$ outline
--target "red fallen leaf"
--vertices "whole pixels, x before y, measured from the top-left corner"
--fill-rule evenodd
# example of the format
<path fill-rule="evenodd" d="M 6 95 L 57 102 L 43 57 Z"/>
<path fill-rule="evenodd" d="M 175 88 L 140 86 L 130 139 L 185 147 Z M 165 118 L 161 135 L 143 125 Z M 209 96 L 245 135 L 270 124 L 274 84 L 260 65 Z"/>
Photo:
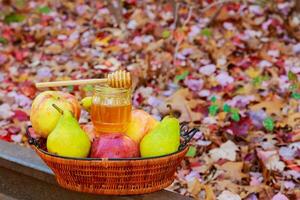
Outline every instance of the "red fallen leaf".
<path fill-rule="evenodd" d="M 208 110 L 209 106 L 208 105 L 198 104 L 193 108 L 192 109 L 193 112 L 197 112 L 201 113 L 205 116 L 208 116 L 209 111 L 208 113 L 209 108 Z"/>
<path fill-rule="evenodd" d="M 12 142 L 11 135 L 12 134 L 7 134 L 3 135 L 0 135 L 0 140 L 3 140 L 8 142 Z"/>
<path fill-rule="evenodd" d="M 294 133 L 292 132 L 287 132 L 283 130 L 278 130 L 277 132 L 276 130 L 276 134 L 277 140 L 284 143 L 284 142 L 286 143 L 293 142 L 293 139 L 292 139 L 294 135 Z M 300 134 L 299 135 L 300 137 Z"/>
<path fill-rule="evenodd" d="M 20 90 L 22 93 L 23 94 L 28 97 L 33 98 L 34 98 L 37 90 L 35 86 L 32 82 L 26 81 L 22 83 L 19 86 Z"/>
<path fill-rule="evenodd" d="M 166 12 L 172 12 L 173 10 L 172 4 L 170 3 L 166 3 L 168 4 L 164 4 L 163 7 L 163 11 Z"/>
<path fill-rule="evenodd" d="M 245 118 L 241 118 L 241 120 L 237 122 L 233 121 L 231 121 L 231 124 L 229 126 L 225 127 L 225 130 L 231 130 L 234 135 L 244 137 L 242 136 L 247 136 L 248 132 L 252 126 L 252 120 L 248 117 L 243 117 Z"/>
<path fill-rule="evenodd" d="M 123 15 L 124 19 L 128 20 L 131 16 L 132 14 L 132 12 L 128 12 L 124 14 Z"/>
<path fill-rule="evenodd" d="M 300 166 L 298 165 L 297 164 L 295 161 L 291 160 L 286 160 L 283 158 L 282 158 L 287 165 L 287 167 L 300 173 Z"/>
<path fill-rule="evenodd" d="M 191 162 L 190 164 L 191 168 L 198 167 L 202 166 L 204 164 L 202 164 L 198 161 L 194 162 Z"/>
<path fill-rule="evenodd" d="M 35 40 L 34 36 L 28 34 L 24 36 L 26 37 L 25 38 L 26 42 L 30 43 L 28 42 L 34 42 Z"/>
<path fill-rule="evenodd" d="M 255 152 L 251 152 L 251 153 L 246 154 L 244 158 L 243 158 L 245 162 L 254 162 L 252 161 L 257 160 L 257 156 L 256 156 Z"/>
<path fill-rule="evenodd" d="M 211 132 L 215 132 L 219 129 L 218 125 L 214 124 L 212 124 L 208 126 L 208 128 Z"/>
<path fill-rule="evenodd" d="M 126 0 L 126 3 L 130 4 L 134 4 L 133 5 L 137 3 L 137 0 Z"/>
<path fill-rule="evenodd" d="M 243 60 L 237 64 L 240 68 L 245 69 L 246 69 L 253 65 L 253 63 L 249 60 Z"/>
<path fill-rule="evenodd" d="M 41 61 L 45 61 L 50 60 L 53 58 L 49 55 L 43 54 L 40 59 Z"/>
<path fill-rule="evenodd" d="M 241 3 L 236 3 L 232 2 L 234 3 L 228 3 L 226 6 L 226 10 L 231 11 L 231 10 L 234 11 L 238 11 L 241 5 L 239 4 Z"/>
<path fill-rule="evenodd" d="M 224 87 L 224 91 L 225 93 L 229 93 L 229 94 L 233 92 L 234 92 L 235 88 L 235 85 L 234 84 L 230 84 Z"/>
<path fill-rule="evenodd" d="M 249 57 L 250 59 L 251 64 L 252 62 L 252 66 L 256 66 L 261 60 L 258 56 L 253 56 L 253 55 Z"/>
<path fill-rule="evenodd" d="M 144 101 L 144 97 L 139 93 L 136 99 L 136 101 L 140 104 Z"/>
<path fill-rule="evenodd" d="M 232 42 L 236 45 L 238 46 L 239 45 L 243 44 L 243 42 L 239 36 L 235 36 L 232 38 Z"/>
<path fill-rule="evenodd" d="M 106 37 L 110 35 L 106 32 L 99 32 L 98 34 L 97 32 L 96 38 L 100 40 L 104 39 Z"/>
<path fill-rule="evenodd" d="M 105 60 L 103 64 L 109 67 L 111 67 L 113 64 L 108 60 L 106 60 L 106 62 Z"/>
<path fill-rule="evenodd" d="M 234 78 L 238 81 L 242 81 L 246 80 L 246 77 L 244 76 L 239 76 Z"/>
<path fill-rule="evenodd" d="M 93 23 L 95 27 L 99 28 L 103 28 L 109 26 L 106 24 L 108 23 L 102 20 L 94 20 Z"/>
<path fill-rule="evenodd" d="M 30 136 L 30 137 L 35 138 L 41 137 L 36 134 L 35 133 L 34 129 L 32 127 L 28 129 Z"/>
<path fill-rule="evenodd" d="M 12 82 L 11 81 L 10 79 L 6 79 L 1 83 L 5 83 L 6 87 L 6 91 L 9 92 L 15 90 L 16 86 L 16 84 Z"/>
<path fill-rule="evenodd" d="M 11 127 L 7 128 L 8 133 L 12 134 L 16 134 L 20 132 L 22 130 L 18 127 L 14 126 L 9 126 Z"/>
<path fill-rule="evenodd" d="M 272 19 L 272 25 L 276 27 L 276 26 L 280 26 L 283 24 L 277 19 Z"/>
<path fill-rule="evenodd" d="M 73 91 L 79 91 L 79 86 L 77 85 L 73 87 Z"/>
<path fill-rule="evenodd" d="M 49 26 L 47 25 L 51 22 L 49 21 L 53 21 L 52 17 L 47 15 L 43 15 L 41 18 L 41 20 L 40 24 L 43 26 Z"/>
<path fill-rule="evenodd" d="M 185 33 L 184 32 L 180 30 L 176 30 L 173 34 L 174 37 L 177 42 L 181 42 L 185 37 Z"/>
<path fill-rule="evenodd" d="M 4 28 L 2 31 L 2 37 L 10 41 L 12 36 L 14 35 L 14 31 L 10 28 Z"/>
<path fill-rule="evenodd" d="M 13 118 L 18 120 L 21 121 L 25 121 L 29 120 L 29 116 L 24 111 L 20 110 L 15 110 Z"/>
<path fill-rule="evenodd" d="M 220 159 L 216 162 L 215 163 L 215 164 L 220 165 L 222 165 L 228 162 L 228 160 L 226 159 Z"/>
<path fill-rule="evenodd" d="M 28 52 L 24 50 L 15 50 L 13 53 L 14 56 L 17 61 L 21 62 L 28 56 Z"/>
<path fill-rule="evenodd" d="M 299 164 L 298 166 L 295 162 L 294 164 L 291 164 L 287 165 L 287 167 L 298 172 L 299 173 L 300 173 L 300 169 Z"/>
<path fill-rule="evenodd" d="M 148 23 L 143 27 L 142 32 L 142 34 L 148 34 L 146 33 L 151 34 L 153 32 L 156 26 L 154 23 Z"/>
<path fill-rule="evenodd" d="M 290 141 L 295 142 L 300 140 L 300 131 L 295 131 L 297 132 L 293 132 L 291 135 Z"/>
<path fill-rule="evenodd" d="M 275 65 L 281 68 L 284 68 L 284 63 L 285 63 L 284 59 L 280 58 L 282 59 L 278 59 L 275 63 Z"/>

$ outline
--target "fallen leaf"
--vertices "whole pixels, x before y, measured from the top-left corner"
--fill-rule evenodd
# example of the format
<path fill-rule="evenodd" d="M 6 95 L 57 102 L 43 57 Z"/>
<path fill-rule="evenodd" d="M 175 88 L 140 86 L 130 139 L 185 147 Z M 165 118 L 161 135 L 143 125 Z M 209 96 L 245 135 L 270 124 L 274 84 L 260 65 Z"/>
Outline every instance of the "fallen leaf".
<path fill-rule="evenodd" d="M 189 191 L 195 198 L 199 196 L 199 194 L 203 189 L 205 192 L 205 200 L 215 200 L 216 198 L 213 191 L 212 186 L 209 184 L 204 184 L 200 183 L 198 179 L 195 179 L 193 182 L 188 188 Z"/>
<path fill-rule="evenodd" d="M 163 46 L 164 40 L 162 39 L 160 40 L 159 40 L 155 42 L 150 43 L 145 50 L 145 52 L 157 51 L 159 49 Z"/>
<path fill-rule="evenodd" d="M 6 16 L 5 15 L 4 22 L 8 24 L 12 23 L 16 23 L 24 21 L 26 17 L 24 15 L 15 13 L 11 13 L 13 14 L 10 14 Z"/>
<path fill-rule="evenodd" d="M 177 83 L 182 80 L 183 80 L 189 75 L 189 71 L 187 70 L 182 73 L 182 74 L 175 76 L 175 82 Z"/>
<path fill-rule="evenodd" d="M 274 114 L 277 115 L 281 115 L 281 110 L 284 104 L 284 102 L 280 99 L 274 98 L 276 99 L 263 101 L 257 104 L 253 105 L 250 106 L 250 109 L 254 111 L 265 110 L 269 116 L 270 115 Z"/>
<path fill-rule="evenodd" d="M 40 13 L 47 14 L 51 12 L 51 10 L 48 6 L 45 6 L 37 8 L 37 11 Z"/>
<path fill-rule="evenodd" d="M 284 162 L 280 161 L 280 159 L 278 153 L 275 151 L 267 151 L 257 150 L 257 154 L 258 156 L 264 164 L 268 170 L 272 170 L 282 172 L 284 170 L 285 164 Z"/>
<path fill-rule="evenodd" d="M 31 82 L 26 81 L 22 83 L 21 83 L 19 87 L 21 92 L 26 96 L 32 98 L 34 98 L 37 91 L 37 90 L 33 83 Z"/>
<path fill-rule="evenodd" d="M 213 149 L 209 151 L 209 154 L 214 161 L 218 161 L 220 159 L 226 159 L 231 161 L 235 161 L 236 159 L 236 152 L 238 149 L 238 147 L 230 140 L 228 140 L 228 141 L 224 143 L 218 148 Z"/>
<path fill-rule="evenodd" d="M 135 9 L 133 14 L 132 14 L 130 18 L 131 22 L 132 20 L 136 23 L 135 28 L 138 28 L 144 26 L 147 22 L 147 17 L 144 12 L 140 9 Z"/>
<path fill-rule="evenodd" d="M 287 124 L 293 128 L 293 130 L 297 130 L 300 129 L 300 113 L 298 112 L 299 113 L 295 113 L 288 115 Z"/>
<path fill-rule="evenodd" d="M 197 150 L 194 146 L 190 146 L 188 151 L 185 156 L 190 157 L 194 157 L 196 155 L 197 151 Z"/>
<path fill-rule="evenodd" d="M 217 200 L 241 200 L 240 196 L 231 192 L 227 190 L 223 191 L 217 198 Z"/>
<path fill-rule="evenodd" d="M 249 117 L 245 117 L 240 120 L 236 122 L 237 121 L 233 121 L 229 123 L 231 124 L 223 128 L 234 135 L 242 137 L 246 137 L 248 135 L 249 131 L 253 125 L 252 126 L 252 121 Z"/>
<path fill-rule="evenodd" d="M 272 200 L 289 200 L 285 195 L 279 192 L 280 193 L 277 193 L 274 197 L 273 195 Z"/>
<path fill-rule="evenodd" d="M 255 193 L 259 193 L 270 188 L 272 189 L 272 188 L 264 184 L 257 185 L 253 186 L 243 185 L 234 183 L 230 180 L 221 180 L 217 181 L 214 181 L 213 183 L 213 187 L 220 191 L 228 190 L 229 191 L 236 194 L 239 194 L 240 197 L 243 198 L 247 197 L 249 194 Z"/>
<path fill-rule="evenodd" d="M 29 119 L 29 117 L 27 113 L 21 110 L 15 110 L 14 112 L 13 119 L 17 119 L 19 121 L 28 121 Z"/>
<path fill-rule="evenodd" d="M 224 171 L 224 178 L 234 181 L 240 181 L 245 178 L 248 178 L 249 176 L 249 175 L 242 172 L 244 164 L 243 162 L 227 162 L 222 165 L 215 165 L 218 170 L 220 170 Z"/>
<path fill-rule="evenodd" d="M 44 49 L 44 50 L 46 54 L 60 54 L 63 50 L 61 46 L 57 44 L 53 44 L 49 46 Z"/>
<path fill-rule="evenodd" d="M 0 119 L 7 119 L 14 115 L 14 114 L 11 110 L 11 108 L 9 104 L 3 103 L 5 104 L 1 104 L 0 107 Z"/>
<path fill-rule="evenodd" d="M 173 110 L 180 113 L 179 121 L 181 122 L 194 121 L 200 121 L 202 117 L 202 113 L 192 111 L 192 109 L 197 105 L 205 103 L 201 100 L 196 100 L 191 98 L 192 96 L 191 92 L 187 89 L 180 89 L 175 93 L 171 96 L 165 99 L 163 104 L 160 104 L 158 107 L 159 111 L 164 114 L 168 114 L 169 112 L 169 107 L 168 109 L 167 104 L 171 105 Z"/>

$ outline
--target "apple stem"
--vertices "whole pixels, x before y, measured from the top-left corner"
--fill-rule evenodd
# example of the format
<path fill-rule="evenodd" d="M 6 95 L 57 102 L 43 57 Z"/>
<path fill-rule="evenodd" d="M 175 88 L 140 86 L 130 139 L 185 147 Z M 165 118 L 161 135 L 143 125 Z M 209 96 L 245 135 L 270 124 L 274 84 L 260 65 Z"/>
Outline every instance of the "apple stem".
<path fill-rule="evenodd" d="M 56 104 L 52 104 L 52 105 L 59 113 L 63 115 L 63 113 L 64 113 L 62 109 L 57 106 Z"/>
<path fill-rule="evenodd" d="M 170 112 L 169 116 L 170 115 L 172 117 L 174 117 L 174 110 L 173 110 L 171 105 L 169 104 L 167 104 L 167 108 L 169 108 Z"/>

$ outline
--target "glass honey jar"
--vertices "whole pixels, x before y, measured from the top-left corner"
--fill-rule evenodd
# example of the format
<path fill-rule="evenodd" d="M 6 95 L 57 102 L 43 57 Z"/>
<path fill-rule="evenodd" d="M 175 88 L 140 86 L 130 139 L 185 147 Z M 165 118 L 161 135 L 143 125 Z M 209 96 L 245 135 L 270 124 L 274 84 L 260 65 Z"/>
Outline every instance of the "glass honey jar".
<path fill-rule="evenodd" d="M 91 115 L 91 119 L 96 131 L 100 134 L 103 133 L 121 133 L 125 132 L 130 121 L 131 117 L 132 104 L 131 99 L 131 89 L 119 88 L 113 88 L 105 86 L 96 86 L 94 90 L 94 94 L 92 98 Z"/>

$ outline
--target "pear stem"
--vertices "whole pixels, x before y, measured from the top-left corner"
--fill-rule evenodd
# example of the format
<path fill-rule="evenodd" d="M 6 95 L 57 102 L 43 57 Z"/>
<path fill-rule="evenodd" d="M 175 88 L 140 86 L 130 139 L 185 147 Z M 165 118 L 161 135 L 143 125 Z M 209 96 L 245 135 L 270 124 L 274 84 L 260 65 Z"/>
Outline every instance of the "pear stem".
<path fill-rule="evenodd" d="M 62 109 L 57 106 L 56 104 L 52 104 L 52 105 L 59 113 L 63 115 L 63 113 L 64 113 Z"/>
<path fill-rule="evenodd" d="M 174 117 L 174 110 L 173 110 L 171 105 L 169 104 L 165 105 L 168 107 L 166 108 L 169 108 L 170 112 L 169 116 L 170 114 L 170 117 Z"/>

